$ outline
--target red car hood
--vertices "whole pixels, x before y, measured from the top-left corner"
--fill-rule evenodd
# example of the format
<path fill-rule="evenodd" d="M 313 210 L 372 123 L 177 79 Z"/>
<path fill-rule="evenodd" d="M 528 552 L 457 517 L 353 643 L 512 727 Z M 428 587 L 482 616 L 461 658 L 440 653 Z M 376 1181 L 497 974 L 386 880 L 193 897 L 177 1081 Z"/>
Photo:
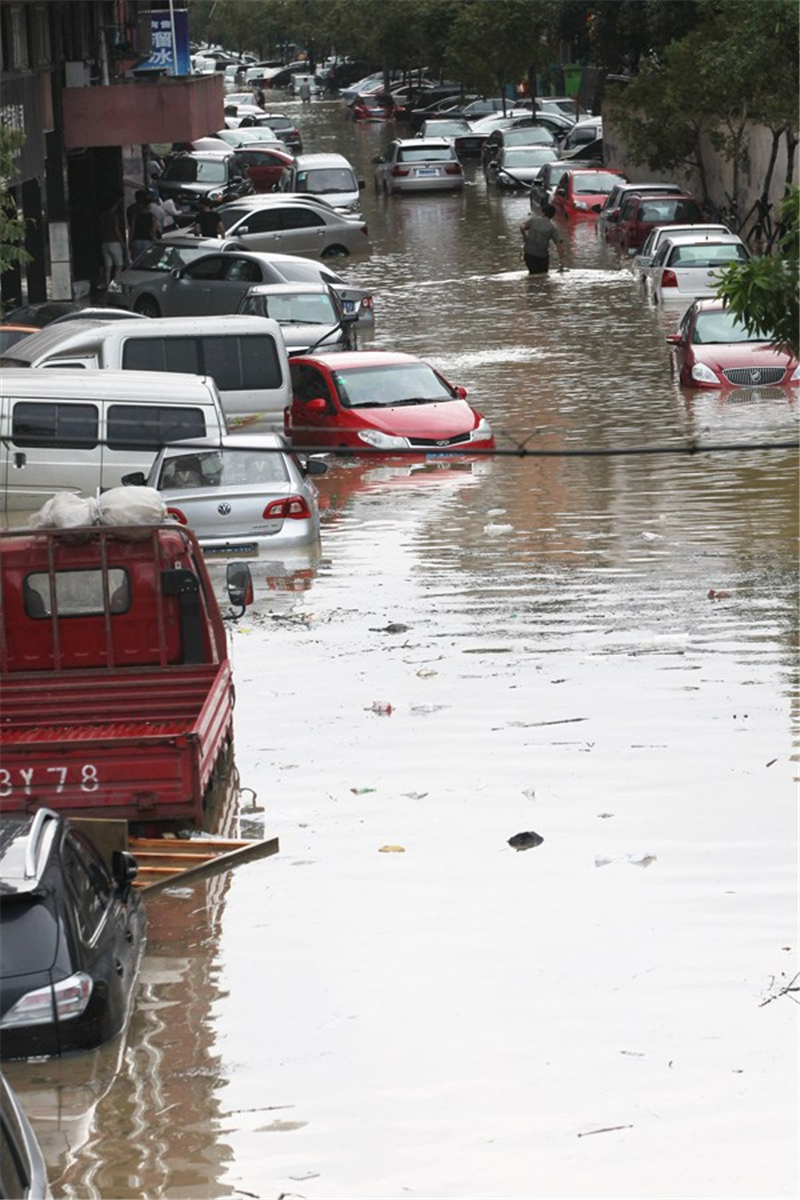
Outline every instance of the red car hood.
<path fill-rule="evenodd" d="M 464 400 L 451 400 L 442 402 L 428 402 L 420 404 L 389 407 L 366 408 L 355 410 L 354 414 L 364 426 L 392 435 L 417 438 L 444 439 L 472 431 L 478 424 L 480 417 Z"/>
<path fill-rule="evenodd" d="M 780 366 L 791 369 L 797 364 L 790 353 L 778 350 L 768 343 L 756 342 L 722 344 L 692 345 L 694 359 L 720 371 L 733 368 L 758 369 Z"/>

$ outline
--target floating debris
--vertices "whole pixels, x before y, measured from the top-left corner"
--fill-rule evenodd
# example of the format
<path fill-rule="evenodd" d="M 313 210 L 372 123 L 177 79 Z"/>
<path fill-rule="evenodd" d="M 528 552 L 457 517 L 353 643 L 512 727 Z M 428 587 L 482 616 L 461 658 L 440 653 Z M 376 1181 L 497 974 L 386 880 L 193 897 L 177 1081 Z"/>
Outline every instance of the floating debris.
<path fill-rule="evenodd" d="M 542 844 L 544 839 L 538 833 L 531 831 L 525 831 L 517 834 L 508 839 L 508 844 L 517 851 L 521 851 L 536 847 Z"/>
<path fill-rule="evenodd" d="M 408 631 L 410 627 L 401 623 L 391 622 L 384 627 L 378 628 L 370 627 L 370 631 L 375 632 L 380 632 L 392 634 L 402 633 Z"/>

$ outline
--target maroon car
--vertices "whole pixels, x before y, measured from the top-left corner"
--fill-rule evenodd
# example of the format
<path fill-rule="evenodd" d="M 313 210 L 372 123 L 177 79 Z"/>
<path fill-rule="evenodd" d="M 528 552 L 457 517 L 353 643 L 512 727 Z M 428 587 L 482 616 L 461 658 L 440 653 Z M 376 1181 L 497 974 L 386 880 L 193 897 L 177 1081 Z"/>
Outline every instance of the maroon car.
<path fill-rule="evenodd" d="M 678 331 L 666 337 L 670 346 L 673 371 L 683 387 L 724 389 L 742 387 L 754 388 L 800 384 L 800 366 L 792 354 L 747 331 L 743 323 L 719 299 L 701 299 L 692 304 L 681 319 Z"/>
<path fill-rule="evenodd" d="M 608 243 L 615 244 L 624 252 L 629 253 L 640 249 L 653 227 L 675 224 L 689 225 L 704 222 L 705 217 L 697 201 L 689 194 L 664 193 L 660 194 L 632 194 L 623 201 L 616 221 L 608 224 L 606 232 Z"/>

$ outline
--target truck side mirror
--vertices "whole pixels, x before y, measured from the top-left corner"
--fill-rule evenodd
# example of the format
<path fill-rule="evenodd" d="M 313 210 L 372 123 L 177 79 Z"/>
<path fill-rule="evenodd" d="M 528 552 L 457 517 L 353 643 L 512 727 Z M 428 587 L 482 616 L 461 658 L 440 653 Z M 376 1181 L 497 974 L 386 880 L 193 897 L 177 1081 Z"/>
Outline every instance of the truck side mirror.
<path fill-rule="evenodd" d="M 242 562 L 233 562 L 227 565 L 226 576 L 226 588 L 229 600 L 233 608 L 242 610 L 235 615 L 240 616 L 253 601 L 253 585 L 249 564 Z"/>

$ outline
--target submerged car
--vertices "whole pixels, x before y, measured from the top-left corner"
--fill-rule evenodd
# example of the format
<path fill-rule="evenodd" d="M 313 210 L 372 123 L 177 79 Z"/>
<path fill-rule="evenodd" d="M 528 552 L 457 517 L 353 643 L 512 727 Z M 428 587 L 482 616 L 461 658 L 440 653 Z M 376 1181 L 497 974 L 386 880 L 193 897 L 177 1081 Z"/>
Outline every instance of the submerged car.
<path fill-rule="evenodd" d="M 259 203 L 230 204 L 220 208 L 220 216 L 228 236 L 254 251 L 291 253 L 323 258 L 345 257 L 351 254 L 367 254 L 370 249 L 369 232 L 365 221 L 349 218 L 337 212 L 321 198 L 276 193 L 255 198 Z"/>
<path fill-rule="evenodd" d="M 283 149 L 244 146 L 233 152 L 238 162 L 251 181 L 257 194 L 269 192 L 275 187 L 286 167 L 294 160 L 287 148 Z"/>
<path fill-rule="evenodd" d="M 91 840 L 63 816 L 45 807 L 33 813 L 0 814 L 0 1057 L 8 1059 L 59 1055 L 98 1047 L 124 1029 L 130 1009 L 145 937 L 146 923 L 143 905 L 131 885 L 138 871 L 134 858 L 123 851 L 114 851 L 111 871 Z"/>
<path fill-rule="evenodd" d="M 0 1179 L 0 1196 L 22 1200 L 53 1200 L 47 1177 L 47 1169 L 41 1147 L 19 1098 L 4 1076 L 0 1073 L 0 1162 L 2 1166 L 2 1175 Z"/>
<path fill-rule="evenodd" d="M 491 449 L 495 443 L 488 420 L 466 402 L 466 389 L 453 386 L 429 364 L 410 354 L 387 350 L 293 357 L 290 364 L 293 396 L 291 406 L 285 412 L 285 431 L 294 446 L 339 447 L 387 451 L 415 449 L 426 454 L 448 449 Z"/>
<path fill-rule="evenodd" d="M 652 265 L 655 254 L 666 237 L 674 237 L 687 233 L 700 237 L 709 234 L 728 234 L 732 232 L 725 224 L 695 224 L 693 225 L 675 225 L 655 226 L 648 235 L 638 252 L 630 251 L 631 267 L 634 278 L 646 292 L 648 279 L 652 271 Z"/>
<path fill-rule="evenodd" d="M 480 155 L 484 140 L 480 134 L 475 134 L 468 120 L 463 118 L 453 118 L 444 113 L 438 116 L 425 120 L 417 134 L 417 138 L 445 138 L 451 143 L 459 157 L 472 157 Z"/>
<path fill-rule="evenodd" d="M 557 159 L 558 155 L 554 148 L 549 146 L 523 145 L 501 148 L 496 157 L 488 161 L 484 168 L 487 183 L 493 184 L 499 188 L 531 188 L 543 165 Z"/>
<path fill-rule="evenodd" d="M 743 264 L 751 259 L 751 254 L 740 238 L 733 234 L 714 234 L 696 235 L 685 233 L 676 237 L 666 237 L 653 258 L 648 284 L 653 303 L 665 305 L 686 305 L 694 300 L 715 295 L 721 271 L 734 264 Z"/>
<path fill-rule="evenodd" d="M 375 318 L 373 294 L 371 290 L 354 285 L 324 264 L 296 255 L 275 254 L 270 256 L 270 262 L 274 269 L 280 273 L 287 282 L 312 282 L 321 281 L 329 284 L 340 300 L 345 314 L 355 314 L 358 328 L 374 327 Z"/>
<path fill-rule="evenodd" d="M 254 192 L 254 186 L 249 177 L 245 174 L 235 155 L 207 151 L 180 153 L 168 161 L 163 172 L 154 182 L 161 199 L 172 199 L 185 220 L 190 218 L 199 211 L 200 201 L 206 198 L 213 205 L 223 203 L 235 197 Z"/>
<path fill-rule="evenodd" d="M 565 171 L 555 188 L 552 202 L 557 211 L 566 216 L 586 215 L 599 212 L 607 196 L 619 182 L 627 180 L 621 172 L 599 168 L 576 168 Z"/>
<path fill-rule="evenodd" d="M 183 265 L 176 265 L 166 273 L 160 272 L 141 277 L 141 258 L 129 272 L 123 272 L 119 279 L 119 290 L 114 292 L 113 300 L 136 314 L 152 317 L 205 316 L 235 313 L 242 297 L 253 284 L 283 282 L 283 277 L 271 265 L 269 255 L 237 250 L 223 250 L 217 253 L 205 253 Z M 139 281 L 134 283 L 130 277 L 139 274 Z"/>
<path fill-rule="evenodd" d="M 224 435 L 220 441 L 200 440 L 184 444 L 174 443 L 159 453 L 147 478 L 147 485 L 159 490 L 171 517 L 194 531 L 206 557 L 258 557 L 261 553 L 284 550 L 317 542 L 320 532 L 318 492 L 310 477 L 325 472 L 327 464 L 318 459 L 301 460 L 291 449 L 281 434 L 272 433 Z M 124 482 L 140 484 L 141 480 L 130 475 Z"/>
<path fill-rule="evenodd" d="M 271 284 L 252 287 L 245 293 L 240 302 L 238 312 L 244 315 L 268 317 L 278 322 L 289 354 L 313 352 L 319 353 L 355 349 L 356 339 L 354 327 L 358 315 L 354 312 L 346 313 L 336 292 L 325 281 Z"/>
<path fill-rule="evenodd" d="M 377 155 L 373 160 L 376 166 L 374 177 L 375 191 L 382 191 L 384 195 L 435 190 L 460 191 L 464 186 L 464 172 L 455 149 L 449 140 L 438 138 L 397 139 L 391 142 L 383 155 Z"/>
<path fill-rule="evenodd" d="M 670 346 L 672 370 L 682 386 L 690 388 L 756 388 L 800 384 L 800 369 L 797 358 L 788 350 L 780 349 L 757 334 L 748 332 L 742 321 L 719 299 L 700 299 L 691 304 L 682 317 L 677 332 L 667 335 L 667 341 Z"/>
<path fill-rule="evenodd" d="M 704 215 L 696 199 L 687 193 L 678 195 L 670 194 L 630 195 L 622 202 L 616 222 L 609 226 L 607 241 L 615 244 L 624 252 L 629 253 L 641 247 L 650 231 L 656 225 L 704 223 Z"/>

